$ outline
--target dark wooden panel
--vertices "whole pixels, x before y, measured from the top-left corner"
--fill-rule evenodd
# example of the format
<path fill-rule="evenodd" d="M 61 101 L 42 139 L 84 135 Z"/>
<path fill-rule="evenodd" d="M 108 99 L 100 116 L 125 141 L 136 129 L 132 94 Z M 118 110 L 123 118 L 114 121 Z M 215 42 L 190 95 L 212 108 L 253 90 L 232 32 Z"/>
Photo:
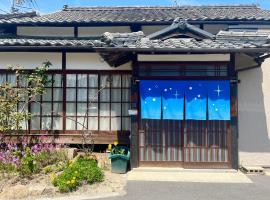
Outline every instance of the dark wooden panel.
<path fill-rule="evenodd" d="M 51 143 L 66 144 L 81 144 L 82 142 L 82 132 L 80 131 L 66 131 L 65 134 L 64 134 L 59 131 L 48 131 L 50 132 L 42 131 L 38 132 L 32 131 L 32 133 L 24 136 L 24 137 L 28 137 L 29 139 L 45 137 L 47 142 Z M 93 135 L 94 143 L 97 144 L 111 144 L 115 142 L 117 140 L 119 144 L 123 144 L 128 145 L 130 144 L 130 138 L 129 140 L 130 132 L 128 131 L 110 131 L 106 132 L 106 131 L 103 132 L 93 131 Z M 16 134 L 12 134 L 14 135 L 6 136 L 6 141 L 10 141 L 11 140 L 16 141 L 17 139 L 23 135 Z"/>

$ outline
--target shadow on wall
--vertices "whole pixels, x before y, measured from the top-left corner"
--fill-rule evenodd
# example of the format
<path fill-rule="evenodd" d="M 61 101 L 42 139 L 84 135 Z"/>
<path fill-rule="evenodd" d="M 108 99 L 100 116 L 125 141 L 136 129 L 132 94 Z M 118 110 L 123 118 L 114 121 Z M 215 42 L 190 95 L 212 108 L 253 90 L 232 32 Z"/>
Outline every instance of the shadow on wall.
<path fill-rule="evenodd" d="M 270 76 L 268 77 L 265 73 L 265 69 L 261 68 L 258 68 L 250 70 L 244 71 L 238 73 L 238 78 L 242 81 L 238 86 L 238 91 L 239 125 L 239 151 L 242 152 L 258 153 L 259 152 L 270 153 L 270 134 L 267 129 L 267 125 L 270 126 L 269 118 L 267 121 L 267 114 L 270 118 L 270 112 L 265 108 L 265 104 L 270 106 L 270 99 L 264 95 L 268 92 L 265 90 L 270 90 Z M 270 70 L 268 66 L 268 71 Z M 266 87 L 268 84 L 268 88 Z"/>

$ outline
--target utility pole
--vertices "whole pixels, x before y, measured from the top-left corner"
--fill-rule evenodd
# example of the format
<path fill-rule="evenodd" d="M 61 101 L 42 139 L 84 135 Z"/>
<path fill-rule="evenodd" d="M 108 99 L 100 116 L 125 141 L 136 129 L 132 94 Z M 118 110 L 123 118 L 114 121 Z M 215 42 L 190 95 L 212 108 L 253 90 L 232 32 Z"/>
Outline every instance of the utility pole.
<path fill-rule="evenodd" d="M 17 0 L 12 0 L 11 11 L 11 13 L 15 13 L 18 12 L 18 8 L 17 10 L 16 5 L 18 2 Z"/>
<path fill-rule="evenodd" d="M 180 7 L 180 0 L 172 0 L 173 6 L 178 7 Z"/>

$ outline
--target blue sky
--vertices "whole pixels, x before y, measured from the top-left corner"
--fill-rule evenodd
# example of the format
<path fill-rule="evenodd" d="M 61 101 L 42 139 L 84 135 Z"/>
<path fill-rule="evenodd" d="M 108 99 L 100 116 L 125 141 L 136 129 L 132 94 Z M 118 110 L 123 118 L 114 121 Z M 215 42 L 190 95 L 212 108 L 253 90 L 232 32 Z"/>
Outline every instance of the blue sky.
<path fill-rule="evenodd" d="M 35 0 L 37 3 L 36 9 L 42 14 L 62 9 L 63 5 L 67 4 L 71 6 L 123 6 L 146 5 L 144 6 L 151 5 L 163 5 L 168 6 L 173 5 L 173 0 Z M 259 4 L 262 8 L 270 9 L 270 0 L 203 0 L 205 1 L 199 0 L 178 0 L 180 3 L 180 5 L 200 5 L 219 4 L 223 5 L 232 4 Z M 10 0 L 0 0 L 0 13 L 4 11 L 9 11 L 10 5 Z M 29 7 L 27 3 L 22 6 Z"/>

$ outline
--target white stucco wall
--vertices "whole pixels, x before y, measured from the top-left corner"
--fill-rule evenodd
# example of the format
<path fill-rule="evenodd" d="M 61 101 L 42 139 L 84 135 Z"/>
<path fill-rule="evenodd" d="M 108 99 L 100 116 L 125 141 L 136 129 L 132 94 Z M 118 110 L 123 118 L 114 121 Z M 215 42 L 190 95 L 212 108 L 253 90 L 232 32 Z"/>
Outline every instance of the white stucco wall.
<path fill-rule="evenodd" d="M 239 129 L 239 164 L 250 165 L 255 165 L 270 166 L 270 59 L 266 59 L 260 68 L 239 72 L 238 76 L 241 82 L 238 86 Z"/>
<path fill-rule="evenodd" d="M 146 36 L 158 31 L 159 31 L 169 26 L 167 25 L 162 25 L 158 26 L 142 26 L 142 30 L 143 32 Z"/>
<path fill-rule="evenodd" d="M 50 69 L 61 69 L 62 67 L 62 57 L 61 53 L 52 53 L 32 52 L 0 52 L 0 69 L 7 69 L 7 67 L 12 66 L 19 66 L 24 68 L 25 69 L 33 69 L 42 65 L 43 62 L 49 61 L 53 64 L 52 65 Z"/>
<path fill-rule="evenodd" d="M 226 30 L 228 29 L 228 25 L 220 24 L 204 24 L 204 30 L 213 34 L 217 34 L 220 30 Z"/>
<path fill-rule="evenodd" d="M 72 27 L 30 27 L 18 26 L 17 29 L 17 35 L 24 36 L 53 36 L 68 37 L 66 36 L 73 37 L 74 35 L 74 28 Z"/>
<path fill-rule="evenodd" d="M 110 32 L 115 33 L 113 32 L 126 33 L 131 32 L 131 31 L 129 26 L 115 26 L 113 27 L 78 27 L 78 37 L 84 37 L 99 36 L 106 32 Z"/>
<path fill-rule="evenodd" d="M 131 65 L 130 63 L 114 68 L 110 66 L 102 59 L 98 53 L 67 53 L 66 56 L 66 65 L 67 69 L 75 69 L 94 70 L 131 70 Z"/>

